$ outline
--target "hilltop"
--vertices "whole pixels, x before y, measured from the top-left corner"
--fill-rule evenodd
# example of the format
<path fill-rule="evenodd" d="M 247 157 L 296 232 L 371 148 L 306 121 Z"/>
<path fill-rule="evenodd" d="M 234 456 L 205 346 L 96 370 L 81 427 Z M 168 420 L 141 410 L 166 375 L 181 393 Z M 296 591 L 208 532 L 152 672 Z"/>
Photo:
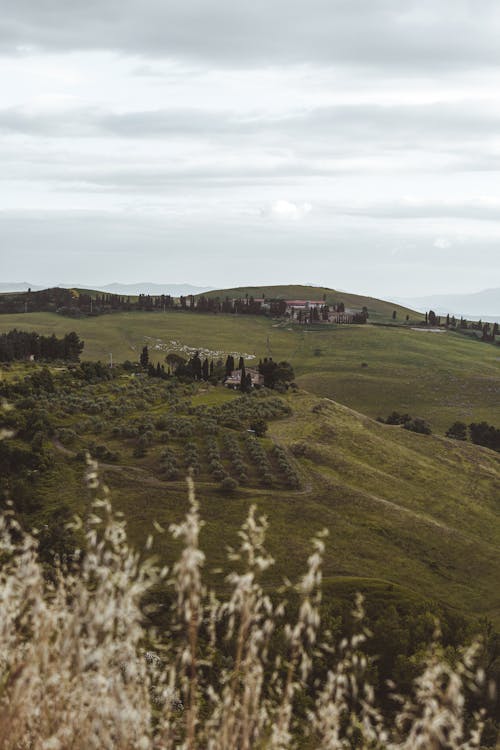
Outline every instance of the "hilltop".
<path fill-rule="evenodd" d="M 276 285 L 264 286 L 248 286 L 216 290 L 205 292 L 203 296 L 210 298 L 243 298 L 247 295 L 256 298 L 276 298 L 296 300 L 323 300 L 328 304 L 337 304 L 342 301 L 347 308 L 360 311 L 363 307 L 367 307 L 371 320 L 391 319 L 395 309 L 399 320 L 404 320 L 408 314 L 411 320 L 418 321 L 424 319 L 422 314 L 402 305 L 370 297 L 336 290 L 326 287 L 322 287 L 302 285 Z"/>

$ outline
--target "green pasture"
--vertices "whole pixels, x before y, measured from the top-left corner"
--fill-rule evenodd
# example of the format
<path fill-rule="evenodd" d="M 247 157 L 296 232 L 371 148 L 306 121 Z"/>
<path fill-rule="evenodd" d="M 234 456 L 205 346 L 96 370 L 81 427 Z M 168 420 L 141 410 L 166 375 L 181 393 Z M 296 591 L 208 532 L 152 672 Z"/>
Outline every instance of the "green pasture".
<path fill-rule="evenodd" d="M 187 312 L 145 313 L 129 312 L 91 318 L 71 319 L 49 313 L 32 313 L 0 316 L 0 333 L 15 328 L 59 335 L 74 329 L 85 342 L 84 359 L 108 361 L 112 352 L 114 361 L 137 360 L 144 344 L 148 344 L 151 361 L 164 361 L 169 340 L 195 348 L 207 348 L 223 358 L 230 352 L 252 355 L 254 359 L 247 359 L 248 366 L 269 353 L 276 360 L 287 359 L 293 364 L 298 384 L 312 393 L 335 400 L 372 417 L 385 416 L 394 409 L 427 419 L 435 430 L 442 433 L 457 419 L 467 422 L 484 420 L 494 423 L 500 422 L 500 348 L 451 332 L 437 334 L 398 327 L 351 325 L 304 327 L 276 322 L 264 317 L 223 315 L 206 315 Z"/>
<path fill-rule="evenodd" d="M 212 572 L 219 567 L 227 571 L 226 548 L 237 543 L 237 531 L 253 502 L 269 519 L 268 547 L 277 562 L 266 577 L 266 586 L 273 590 L 285 577 L 298 578 L 305 567 L 312 536 L 325 527 L 329 532 L 324 572 L 331 591 L 356 588 L 358 581 L 390 592 L 393 586 L 406 598 L 432 598 L 465 615 L 486 616 L 500 624 L 500 602 L 496 591 L 500 568 L 500 524 L 497 516 L 500 493 L 500 459 L 490 450 L 437 436 L 421 436 L 393 426 L 382 425 L 343 406 L 300 391 L 286 397 L 293 409 L 292 416 L 270 422 L 270 438 L 286 449 L 301 477 L 301 489 L 293 491 L 280 488 L 241 487 L 229 497 L 203 475 L 196 484 L 205 524 L 200 541 L 207 555 L 206 576 L 217 588 L 224 588 L 224 577 Z M 123 452 L 123 467 L 103 467 L 102 473 L 111 490 L 115 507 L 125 513 L 134 545 L 141 547 L 156 521 L 166 528 L 181 519 L 188 506 L 184 481 L 163 482 L 151 458 L 137 460 Z M 48 498 L 40 523 L 44 523 L 62 499 L 72 512 L 86 510 L 88 497 L 82 486 L 83 466 L 55 450 L 53 480 L 43 479 Z M 170 565 L 180 549 L 168 534 L 156 535 L 153 551 Z M 108 443 L 112 420 L 99 438 Z M 214 392 L 193 396 L 192 403 L 209 396 Z"/>

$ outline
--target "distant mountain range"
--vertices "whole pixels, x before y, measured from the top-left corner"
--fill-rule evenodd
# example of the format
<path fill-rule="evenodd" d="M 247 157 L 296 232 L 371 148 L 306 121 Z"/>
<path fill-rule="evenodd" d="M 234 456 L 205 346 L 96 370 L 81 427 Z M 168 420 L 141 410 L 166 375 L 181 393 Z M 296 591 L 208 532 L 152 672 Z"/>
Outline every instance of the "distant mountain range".
<path fill-rule="evenodd" d="M 112 283 L 107 285 L 91 284 L 82 285 L 81 283 L 73 284 L 64 283 L 60 282 L 41 285 L 32 284 L 28 282 L 4 282 L 0 284 L 0 293 L 4 292 L 27 291 L 29 287 L 34 291 L 50 287 L 77 288 L 83 288 L 96 290 L 120 295 L 135 296 L 141 294 L 149 294 L 153 295 L 168 294 L 177 297 L 182 296 L 199 294 L 213 289 L 213 287 L 200 287 L 187 284 L 160 284 L 149 282 L 143 282 L 130 284 Z"/>
<path fill-rule="evenodd" d="M 491 288 L 476 293 L 466 294 L 439 294 L 409 298 L 397 297 L 391 298 L 395 301 L 422 312 L 431 309 L 438 314 L 462 316 L 468 319 L 481 319 L 485 321 L 500 322 L 500 288 Z"/>

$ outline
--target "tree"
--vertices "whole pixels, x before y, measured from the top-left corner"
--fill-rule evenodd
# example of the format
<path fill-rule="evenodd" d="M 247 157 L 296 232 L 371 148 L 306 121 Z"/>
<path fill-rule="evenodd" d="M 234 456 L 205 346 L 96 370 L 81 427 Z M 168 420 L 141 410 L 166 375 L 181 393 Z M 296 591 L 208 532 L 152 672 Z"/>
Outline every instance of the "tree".
<path fill-rule="evenodd" d="M 180 365 L 186 365 L 186 359 L 180 355 L 175 352 L 171 352 L 167 354 L 166 359 L 167 364 L 169 365 L 174 373 Z"/>
<path fill-rule="evenodd" d="M 428 422 L 421 418 L 417 417 L 408 421 L 403 424 L 403 428 L 407 430 L 415 432 L 420 434 L 427 435 L 431 434 L 432 430 Z"/>
<path fill-rule="evenodd" d="M 225 373 L 226 377 L 229 377 L 232 373 L 235 368 L 234 367 L 234 358 L 232 355 L 228 355 L 226 360 L 225 367 Z"/>
<path fill-rule="evenodd" d="M 268 427 L 267 423 L 262 419 L 255 419 L 250 422 L 250 429 L 254 431 L 255 435 L 259 437 L 263 437 L 267 431 Z"/>
<path fill-rule="evenodd" d="M 190 363 L 191 365 L 193 376 L 195 380 L 201 380 L 202 374 L 202 365 L 201 360 L 199 356 L 199 352 L 197 350 L 193 358 L 192 358 Z"/>
<path fill-rule="evenodd" d="M 446 433 L 446 436 L 450 438 L 463 441 L 467 440 L 467 425 L 464 423 L 459 421 L 455 421 L 449 428 Z"/>
<path fill-rule="evenodd" d="M 274 388 L 279 384 L 283 385 L 293 380 L 294 378 L 294 372 L 289 362 L 283 361 L 277 363 L 272 360 L 272 358 L 264 358 L 263 362 L 259 364 L 259 372 L 264 378 L 264 385 L 269 388 Z"/>
<path fill-rule="evenodd" d="M 227 476 L 221 481 L 220 487 L 222 491 L 226 494 L 233 494 L 237 490 L 238 486 L 238 482 L 231 477 Z"/>
<path fill-rule="evenodd" d="M 207 357 L 203 362 L 202 369 L 202 377 L 204 381 L 207 381 L 209 377 L 209 365 Z"/>
<path fill-rule="evenodd" d="M 141 366 L 145 369 L 147 368 L 149 361 L 149 354 L 147 345 L 145 345 L 142 350 L 140 357 L 140 362 Z"/>
<path fill-rule="evenodd" d="M 245 368 L 244 359 L 242 356 L 240 356 L 238 365 L 238 369 L 242 370 Z"/>
<path fill-rule="evenodd" d="M 433 326 L 436 325 L 437 321 L 437 318 L 435 313 L 433 310 L 429 310 L 428 317 L 428 321 L 429 325 Z"/>
<path fill-rule="evenodd" d="M 484 421 L 477 423 L 470 423 L 469 428 L 470 436 L 473 443 L 489 448 L 498 452 L 500 452 L 500 429 L 493 426 Z"/>

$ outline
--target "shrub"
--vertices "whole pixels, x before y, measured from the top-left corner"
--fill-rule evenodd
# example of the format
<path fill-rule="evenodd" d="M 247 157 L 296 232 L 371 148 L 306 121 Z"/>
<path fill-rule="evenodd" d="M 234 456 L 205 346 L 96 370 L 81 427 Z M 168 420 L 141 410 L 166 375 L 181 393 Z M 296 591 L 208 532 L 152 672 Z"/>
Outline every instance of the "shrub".
<path fill-rule="evenodd" d="M 430 426 L 428 422 L 423 419 L 419 418 L 415 418 L 407 421 L 403 424 L 403 428 L 417 433 L 422 434 L 429 435 L 432 431 Z"/>
<path fill-rule="evenodd" d="M 446 436 L 454 439 L 463 441 L 467 440 L 467 425 L 464 423 L 459 421 L 455 421 L 446 432 Z"/>
<path fill-rule="evenodd" d="M 258 437 L 263 437 L 267 431 L 268 427 L 267 423 L 262 419 L 255 419 L 250 422 L 250 427 L 253 431 Z"/>
<path fill-rule="evenodd" d="M 238 486 L 238 482 L 234 479 L 232 477 L 226 476 L 221 482 L 220 486 L 222 491 L 227 494 L 233 494 L 237 490 Z"/>

